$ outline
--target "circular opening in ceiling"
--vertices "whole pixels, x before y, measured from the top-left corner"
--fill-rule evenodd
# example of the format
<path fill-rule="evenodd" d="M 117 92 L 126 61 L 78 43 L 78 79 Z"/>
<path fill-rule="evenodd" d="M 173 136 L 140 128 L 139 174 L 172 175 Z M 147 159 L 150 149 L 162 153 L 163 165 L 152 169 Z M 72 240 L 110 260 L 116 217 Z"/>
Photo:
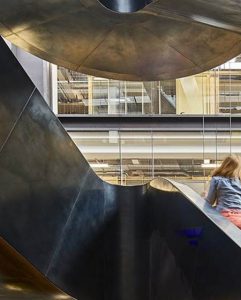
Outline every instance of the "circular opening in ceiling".
<path fill-rule="evenodd" d="M 153 1 L 151 0 L 98 0 L 102 5 L 111 10 L 115 12 L 124 13 L 132 13 L 137 11 L 143 8 L 151 2 Z"/>

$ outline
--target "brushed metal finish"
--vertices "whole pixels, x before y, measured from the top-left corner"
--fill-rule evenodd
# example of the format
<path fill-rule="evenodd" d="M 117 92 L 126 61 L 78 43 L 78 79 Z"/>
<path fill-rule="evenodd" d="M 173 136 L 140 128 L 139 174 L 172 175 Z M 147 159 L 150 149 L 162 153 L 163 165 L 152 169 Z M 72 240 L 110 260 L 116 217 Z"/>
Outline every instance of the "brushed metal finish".
<path fill-rule="evenodd" d="M 46 60 L 65 67 L 88 74 L 108 78 L 128 80 L 158 80 L 176 78 L 190 75 L 204 71 L 223 63 L 241 52 L 241 4 L 239 0 L 218 0 L 214 1 L 202 0 L 156 0 L 135 13 L 117 13 L 105 8 L 98 0 L 45 0 L 41 1 L 33 0 L 2 0 L 0 14 L 0 34 L 15 44 L 32 53 Z M 136 1 L 127 0 L 131 3 L 139 3 Z"/>
<path fill-rule="evenodd" d="M 0 56 L 6 81 L 16 80 L 16 91 L 22 91 L 21 96 L 14 101 L 10 84 L 0 87 L 0 101 L 8 112 L 16 102 L 13 117 L 9 112 L 3 122 L 7 124 L 0 132 L 0 140 L 3 141 L 0 154 L 0 287 L 6 300 L 15 299 L 67 299 L 71 297 L 81 300 L 157 300 L 162 299 L 185 300 L 237 300 L 241 298 L 241 233 L 237 228 L 214 210 L 205 206 L 205 202 L 197 194 L 186 187 L 169 180 L 159 179 L 142 186 L 127 187 L 111 185 L 102 181 L 93 171 L 39 93 L 29 82 L 27 76 L 1 38 L 0 41 Z M 14 286 L 22 288 L 25 277 L 32 277 L 27 286 L 32 292 L 26 294 L 24 290 L 17 289 L 13 298 L 7 291 L 9 282 L 14 281 Z M 36 269 L 29 267 L 29 262 L 43 274 L 36 274 Z M 3 96 L 8 94 L 11 96 L 7 102 Z M 56 289 L 50 282 L 56 285 L 60 290 L 55 294 Z M 18 252 L 12 250 L 6 242 L 15 248 Z M 8 260 L 1 257 L 8 254 Z M 18 271 L 20 263 L 23 269 Z"/>

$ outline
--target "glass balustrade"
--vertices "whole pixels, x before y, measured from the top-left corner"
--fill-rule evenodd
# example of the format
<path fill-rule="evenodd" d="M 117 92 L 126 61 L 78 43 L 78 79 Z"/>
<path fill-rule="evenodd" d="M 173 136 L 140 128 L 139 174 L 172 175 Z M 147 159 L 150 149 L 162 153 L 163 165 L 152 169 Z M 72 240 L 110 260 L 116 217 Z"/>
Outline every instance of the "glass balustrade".
<path fill-rule="evenodd" d="M 205 131 L 205 130 L 193 132 L 191 130 L 188 132 L 179 132 L 125 131 L 71 132 L 69 134 L 99 176 L 110 183 L 128 185 L 142 184 L 147 182 L 156 177 L 169 177 L 189 185 L 201 194 L 207 189 L 211 174 L 215 167 L 219 165 L 226 156 L 233 153 L 241 155 L 241 130 L 232 132 L 228 131 Z"/>
<path fill-rule="evenodd" d="M 181 115 L 185 114 L 190 115 L 214 115 L 237 114 L 241 114 L 241 55 L 234 59 L 218 67 L 200 74 L 179 79 L 155 82 L 138 82 L 111 80 L 99 77 L 89 76 L 66 69 L 62 67 L 58 67 L 57 76 L 58 80 L 57 84 L 58 94 L 58 114 L 65 114 L 104 115 L 159 115 L 174 114 Z"/>

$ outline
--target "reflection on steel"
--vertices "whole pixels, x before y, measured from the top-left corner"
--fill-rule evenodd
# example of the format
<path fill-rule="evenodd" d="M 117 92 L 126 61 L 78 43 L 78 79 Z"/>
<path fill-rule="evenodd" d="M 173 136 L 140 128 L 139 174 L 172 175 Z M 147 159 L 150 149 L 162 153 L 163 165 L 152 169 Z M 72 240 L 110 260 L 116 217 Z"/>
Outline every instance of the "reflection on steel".
<path fill-rule="evenodd" d="M 43 300 L 58 299 L 71 299 L 64 292 L 78 299 L 98 300 L 102 299 L 115 300 L 198 299 L 202 300 L 241 299 L 241 233 L 235 226 L 214 211 L 205 208 L 203 199 L 186 187 L 169 180 L 159 179 L 143 186 L 122 187 L 108 184 L 98 178 L 65 131 L 3 41 L 0 40 L 0 79 L 1 85 L 0 98 L 0 221 L 0 286 L 3 299 L 39 299 Z M 8 241 L 18 252 L 12 250 L 4 241 Z M 63 291 L 57 290 L 50 282 L 51 281 Z M 25 259 L 34 264 L 34 269 Z M 43 274 L 45 278 L 38 273 L 35 268 Z"/>
<path fill-rule="evenodd" d="M 97 0 L 107 8 L 113 11 L 123 13 L 128 13 L 135 12 L 143 8 L 153 0 Z"/>
<path fill-rule="evenodd" d="M 50 300 L 57 299 L 74 300 L 73 298 L 64 293 L 56 287 L 46 278 L 38 271 L 24 258 L 14 249 L 1 238 L 0 239 L 0 282 L 1 298 L 4 300 L 16 299 L 35 300 Z"/>
<path fill-rule="evenodd" d="M 65 67 L 88 74 L 110 78 L 129 80 L 157 80 L 181 77 L 204 71 L 220 64 L 241 53 L 241 2 L 230 0 L 217 0 L 213 1 L 205 0 L 159 0 L 153 1 L 135 13 L 117 13 L 106 8 L 97 0 L 20 0 L 16 1 L 2 0 L 0 14 L 0 34 L 15 44 L 44 59 Z M 127 3 L 137 3 L 137 1 L 128 0 Z M 102 0 L 102 3 L 107 5 L 107 0 Z M 142 5 L 150 1 L 141 1 Z M 111 3 L 122 3 L 116 0 Z"/>

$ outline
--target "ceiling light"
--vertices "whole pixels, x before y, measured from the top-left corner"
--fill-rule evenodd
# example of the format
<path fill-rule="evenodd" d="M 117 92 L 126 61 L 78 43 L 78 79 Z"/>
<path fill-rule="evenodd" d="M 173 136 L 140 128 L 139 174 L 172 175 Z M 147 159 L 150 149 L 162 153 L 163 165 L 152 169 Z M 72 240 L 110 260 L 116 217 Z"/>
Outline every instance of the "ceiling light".
<path fill-rule="evenodd" d="M 90 163 L 90 166 L 93 168 L 108 168 L 109 166 L 109 164 L 107 163 Z"/>
<path fill-rule="evenodd" d="M 205 164 L 201 164 L 201 167 L 205 169 L 213 169 L 218 167 L 222 164 L 208 163 L 210 164 L 203 163 Z"/>

